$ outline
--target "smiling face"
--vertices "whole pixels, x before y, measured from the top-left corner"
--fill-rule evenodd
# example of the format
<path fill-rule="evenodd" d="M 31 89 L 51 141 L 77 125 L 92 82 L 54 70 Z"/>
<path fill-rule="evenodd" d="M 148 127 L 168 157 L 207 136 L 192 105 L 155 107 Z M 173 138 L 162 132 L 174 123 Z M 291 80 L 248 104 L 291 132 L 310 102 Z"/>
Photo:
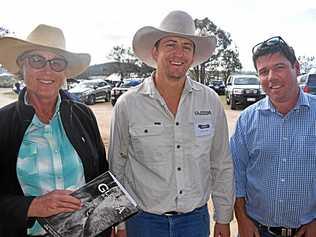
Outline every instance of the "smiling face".
<path fill-rule="evenodd" d="M 194 46 L 193 42 L 187 39 L 178 37 L 165 37 L 160 40 L 158 45 L 153 48 L 152 54 L 157 63 L 157 71 L 159 75 L 172 80 L 177 80 L 185 78 L 187 72 L 193 62 Z"/>
<path fill-rule="evenodd" d="M 272 103 L 276 105 L 281 104 L 287 104 L 290 106 L 296 103 L 298 96 L 298 92 L 299 90 L 297 82 L 297 75 L 299 75 L 299 66 L 297 62 L 292 65 L 288 59 L 284 57 L 281 53 L 274 53 L 261 56 L 256 60 L 256 64 L 261 84 L 263 89 L 269 97 Z"/>
<path fill-rule="evenodd" d="M 43 67 L 38 69 L 31 66 L 30 60 L 33 60 L 33 63 L 36 63 L 36 56 L 32 59 L 27 56 L 34 55 L 38 55 L 39 60 L 42 57 L 47 60 L 56 59 L 56 58 L 60 59 L 63 57 L 51 52 L 45 51 L 40 51 L 36 50 L 36 51 L 29 52 L 25 55 L 23 55 L 23 59 L 20 64 L 21 65 L 24 79 L 27 89 L 28 97 L 32 102 L 32 100 L 43 101 L 50 101 L 54 102 L 57 98 L 59 90 L 65 82 L 66 78 L 64 70 L 59 72 L 52 70 L 50 63 L 46 62 L 46 65 Z"/>

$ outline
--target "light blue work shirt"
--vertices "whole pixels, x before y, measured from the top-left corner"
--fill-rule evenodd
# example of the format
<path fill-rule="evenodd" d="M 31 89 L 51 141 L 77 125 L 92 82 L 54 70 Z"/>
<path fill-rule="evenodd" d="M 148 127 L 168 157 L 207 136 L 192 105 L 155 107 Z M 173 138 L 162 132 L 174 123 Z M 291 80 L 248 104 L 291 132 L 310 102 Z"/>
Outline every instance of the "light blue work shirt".
<path fill-rule="evenodd" d="M 48 125 L 40 121 L 36 114 L 34 114 L 32 121 L 25 132 L 18 156 L 16 168 L 18 179 L 25 196 L 40 196 L 56 189 L 63 189 L 74 190 L 85 183 L 84 172 L 82 162 L 67 136 L 63 127 L 59 110 L 61 99 L 58 95 L 55 112 Z M 45 232 L 36 221 L 32 228 L 28 228 L 28 235 L 40 235 L 45 234 Z"/>

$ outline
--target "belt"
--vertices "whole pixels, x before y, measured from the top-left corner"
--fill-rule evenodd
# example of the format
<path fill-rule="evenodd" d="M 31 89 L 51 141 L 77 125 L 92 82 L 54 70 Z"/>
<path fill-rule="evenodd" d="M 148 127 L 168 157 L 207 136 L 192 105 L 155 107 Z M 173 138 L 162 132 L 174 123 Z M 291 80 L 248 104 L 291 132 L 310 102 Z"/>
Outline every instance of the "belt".
<path fill-rule="evenodd" d="M 298 232 L 299 228 L 295 228 L 277 227 L 271 227 L 263 225 L 259 223 L 258 226 L 260 228 L 264 230 L 265 230 L 271 234 L 275 236 L 288 237 L 292 237 Z"/>
<path fill-rule="evenodd" d="M 174 211 L 170 211 L 163 213 L 163 215 L 168 216 L 172 216 L 184 214 L 189 214 L 187 213 L 180 212 Z M 197 208 L 190 212 L 189 213 L 193 212 L 194 211 L 199 210 L 207 206 L 206 205 L 206 204 L 202 206 Z"/>
<path fill-rule="evenodd" d="M 180 214 L 184 214 L 182 212 L 171 211 L 163 213 L 163 215 L 170 216 L 179 215 Z"/>

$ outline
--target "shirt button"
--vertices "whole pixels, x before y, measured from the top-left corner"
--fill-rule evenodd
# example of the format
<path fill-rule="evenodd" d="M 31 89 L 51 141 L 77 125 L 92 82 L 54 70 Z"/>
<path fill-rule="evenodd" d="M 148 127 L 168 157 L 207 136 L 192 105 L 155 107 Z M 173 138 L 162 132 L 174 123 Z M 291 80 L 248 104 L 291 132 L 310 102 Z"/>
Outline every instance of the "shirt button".
<path fill-rule="evenodd" d="M 180 189 L 179 194 L 182 194 L 184 192 L 181 190 Z"/>
<path fill-rule="evenodd" d="M 148 130 L 146 129 L 145 128 L 144 133 L 148 133 Z"/>
<path fill-rule="evenodd" d="M 179 124 L 179 122 L 176 122 L 176 126 L 180 125 Z"/>
<path fill-rule="evenodd" d="M 180 171 L 181 171 L 181 167 L 178 167 L 177 170 Z"/>
<path fill-rule="evenodd" d="M 281 182 L 285 182 L 285 179 L 283 178 L 282 177 Z"/>
<path fill-rule="evenodd" d="M 180 145 L 177 145 L 178 150 L 180 147 Z"/>

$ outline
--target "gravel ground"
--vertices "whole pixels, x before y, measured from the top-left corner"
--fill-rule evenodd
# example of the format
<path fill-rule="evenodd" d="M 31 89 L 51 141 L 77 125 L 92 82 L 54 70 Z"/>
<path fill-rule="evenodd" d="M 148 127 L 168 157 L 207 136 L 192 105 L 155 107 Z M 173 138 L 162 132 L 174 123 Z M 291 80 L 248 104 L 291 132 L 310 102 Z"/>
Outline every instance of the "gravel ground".
<path fill-rule="evenodd" d="M 90 107 L 94 112 L 97 119 L 98 125 L 99 126 L 102 138 L 107 149 L 108 146 L 109 129 L 112 112 L 112 106 L 109 102 L 107 103 L 98 103 Z M 234 129 L 236 121 L 239 117 L 240 111 L 236 110 L 232 110 L 228 109 L 226 105 L 224 105 L 230 134 L 231 135 Z M 1 107 L 15 100 L 16 100 L 17 96 L 13 93 L 11 89 L 4 88 L 0 88 L 0 107 Z M 235 218 L 231 224 L 231 237 L 237 236 L 237 224 Z M 210 201 L 210 213 L 212 213 L 212 205 Z"/>

